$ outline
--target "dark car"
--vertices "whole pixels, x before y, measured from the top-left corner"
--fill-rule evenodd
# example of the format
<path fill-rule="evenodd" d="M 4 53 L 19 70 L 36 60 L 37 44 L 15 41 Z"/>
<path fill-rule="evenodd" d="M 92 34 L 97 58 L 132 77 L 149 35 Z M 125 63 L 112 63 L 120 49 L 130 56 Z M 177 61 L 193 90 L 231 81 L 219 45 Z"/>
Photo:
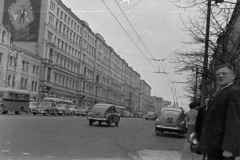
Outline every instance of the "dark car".
<path fill-rule="evenodd" d="M 104 121 L 109 126 L 113 123 L 115 123 L 116 126 L 118 126 L 120 121 L 120 116 L 116 110 L 115 106 L 113 104 L 97 103 L 99 104 L 95 104 L 89 113 L 87 118 L 89 121 L 89 125 L 91 125 L 95 122 L 98 122 L 100 126 Z"/>
<path fill-rule="evenodd" d="M 163 132 L 174 133 L 178 133 L 179 136 L 184 137 L 184 136 L 186 132 L 186 124 L 184 111 L 181 107 L 177 106 L 171 106 L 162 109 L 161 112 L 160 116 L 156 119 L 155 124 L 155 133 L 158 135 L 162 134 Z"/>

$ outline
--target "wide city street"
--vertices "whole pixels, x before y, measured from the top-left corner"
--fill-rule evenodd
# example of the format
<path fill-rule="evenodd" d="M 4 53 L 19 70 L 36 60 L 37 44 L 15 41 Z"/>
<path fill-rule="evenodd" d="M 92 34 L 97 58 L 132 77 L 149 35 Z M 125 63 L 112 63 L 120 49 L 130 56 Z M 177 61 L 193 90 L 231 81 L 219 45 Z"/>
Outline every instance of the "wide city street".
<path fill-rule="evenodd" d="M 38 115 L 34 116 L 29 114 L 16 115 L 12 113 L 4 115 L 0 115 L 0 126 L 1 130 L 0 135 L 0 160 L 24 160 L 28 159 L 37 160 L 59 160 L 73 160 L 90 159 L 97 160 L 101 159 L 132 160 L 148 160 L 152 159 L 169 160 L 180 160 L 186 138 L 182 138 L 177 135 L 173 135 L 166 134 L 159 136 L 156 135 L 154 131 L 154 121 L 146 120 L 143 118 L 122 118 L 118 127 L 113 124 L 109 127 L 104 123 L 100 126 L 97 122 L 92 125 L 94 126 L 90 126 L 86 117 L 76 116 L 48 116 Z"/>

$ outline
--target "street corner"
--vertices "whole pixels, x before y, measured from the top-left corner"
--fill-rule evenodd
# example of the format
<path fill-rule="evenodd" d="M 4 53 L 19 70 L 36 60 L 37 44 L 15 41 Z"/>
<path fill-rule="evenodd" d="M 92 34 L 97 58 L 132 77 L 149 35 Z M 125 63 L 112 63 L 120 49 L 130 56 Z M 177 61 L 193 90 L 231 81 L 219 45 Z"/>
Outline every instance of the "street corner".
<path fill-rule="evenodd" d="M 137 151 L 135 154 L 129 155 L 135 160 L 181 160 L 181 154 L 182 156 L 181 152 L 176 151 L 162 150 L 139 150 L 141 151 Z"/>

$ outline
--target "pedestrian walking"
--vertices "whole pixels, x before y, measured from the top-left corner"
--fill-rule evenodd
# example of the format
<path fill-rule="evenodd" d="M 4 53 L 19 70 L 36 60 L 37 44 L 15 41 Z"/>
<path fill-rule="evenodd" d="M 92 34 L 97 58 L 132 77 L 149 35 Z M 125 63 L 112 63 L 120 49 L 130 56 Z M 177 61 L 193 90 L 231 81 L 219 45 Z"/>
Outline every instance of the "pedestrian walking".
<path fill-rule="evenodd" d="M 221 65 L 217 67 L 215 74 L 218 86 L 219 84 L 219 89 L 216 94 L 210 102 L 204 117 L 203 125 L 198 148 L 204 153 L 207 154 L 207 160 L 234 160 L 235 158 L 240 156 L 240 90 L 234 86 L 233 82 L 235 78 L 235 75 L 233 70 L 230 66 L 226 65 Z"/>
<path fill-rule="evenodd" d="M 190 135 L 194 130 L 196 119 L 198 112 L 198 110 L 196 109 L 199 104 L 198 102 L 194 101 L 190 103 L 189 106 L 190 110 L 186 113 L 186 118 L 185 118 L 187 125 L 187 142 L 190 143 L 189 137 Z"/>

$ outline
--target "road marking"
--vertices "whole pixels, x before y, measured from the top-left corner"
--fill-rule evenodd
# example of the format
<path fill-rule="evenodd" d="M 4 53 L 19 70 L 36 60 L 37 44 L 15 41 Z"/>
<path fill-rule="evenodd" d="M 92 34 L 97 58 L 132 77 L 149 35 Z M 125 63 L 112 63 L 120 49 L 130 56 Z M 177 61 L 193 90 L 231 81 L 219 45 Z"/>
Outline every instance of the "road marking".
<path fill-rule="evenodd" d="M 9 150 L 2 150 L 2 152 L 9 152 Z"/>

